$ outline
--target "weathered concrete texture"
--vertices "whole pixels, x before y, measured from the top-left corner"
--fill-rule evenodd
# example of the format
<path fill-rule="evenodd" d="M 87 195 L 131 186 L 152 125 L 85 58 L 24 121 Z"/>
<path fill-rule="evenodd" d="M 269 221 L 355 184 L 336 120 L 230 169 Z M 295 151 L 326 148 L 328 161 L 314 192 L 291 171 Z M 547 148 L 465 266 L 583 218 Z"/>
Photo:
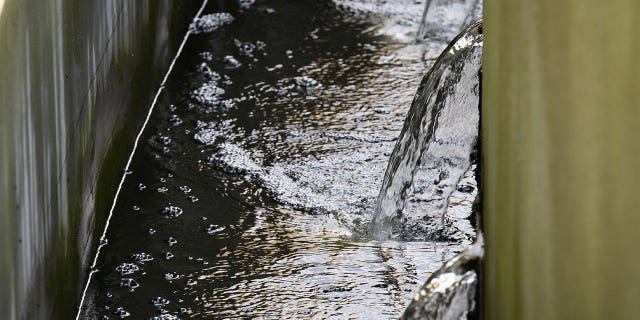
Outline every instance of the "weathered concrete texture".
<path fill-rule="evenodd" d="M 0 125 L 0 319 L 68 319 L 74 316 L 81 288 L 122 169 L 134 138 L 164 73 L 200 1 L 56 0 L 8 0 L 0 3 Z"/>
<path fill-rule="evenodd" d="M 637 319 L 640 314 L 640 257 L 637 253 L 640 244 L 638 192 L 640 157 L 640 44 L 637 15 L 640 10 L 640 2 L 636 0 L 597 1 L 593 0 L 571 1 L 544 0 L 536 1 L 495 0 L 485 2 L 482 131 L 484 170 L 483 182 L 486 247 L 485 282 L 486 320 L 531 319 Z"/>

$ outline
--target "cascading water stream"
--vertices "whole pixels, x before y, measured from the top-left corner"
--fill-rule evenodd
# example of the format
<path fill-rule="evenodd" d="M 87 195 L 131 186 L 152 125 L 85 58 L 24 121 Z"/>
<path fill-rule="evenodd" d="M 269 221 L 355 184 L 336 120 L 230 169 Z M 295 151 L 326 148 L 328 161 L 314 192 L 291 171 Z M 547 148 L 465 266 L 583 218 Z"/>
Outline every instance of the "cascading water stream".
<path fill-rule="evenodd" d="M 478 21 L 458 36 L 436 62 L 430 73 L 425 77 L 411 108 L 401 135 L 393 154 L 385 176 L 385 180 L 377 208 L 383 210 L 375 213 L 394 213 L 393 208 L 400 212 L 415 173 L 419 170 L 420 162 L 426 162 L 422 167 L 431 168 L 434 163 L 442 173 L 433 185 L 440 185 L 441 181 L 446 181 L 442 188 L 442 199 L 448 199 L 452 189 L 470 165 L 470 157 L 478 136 L 478 130 L 480 106 L 479 93 L 483 41 L 482 32 L 482 22 Z M 484 253 L 482 233 L 479 232 L 475 243 L 456 257 L 446 262 L 444 266 L 430 277 L 420 289 L 400 319 L 404 320 L 423 319 L 444 320 L 477 319 L 480 313 L 478 309 L 478 270 Z M 374 232 L 384 232 L 394 217 L 376 215 L 377 221 L 382 221 L 382 225 L 374 225 Z M 400 195 L 391 205 L 397 206 L 389 208 L 379 208 L 385 202 L 389 203 L 388 195 Z M 444 83 L 452 86 L 438 87 L 427 87 L 435 83 Z M 444 206 L 441 210 L 443 221 L 448 206 Z M 426 139 L 422 145 L 414 137 Z M 398 168 L 403 169 L 398 176 Z M 420 103 L 426 101 L 426 105 Z"/>
<path fill-rule="evenodd" d="M 442 268 L 432 275 L 429 279 L 420 289 L 401 317 L 400 320 L 414 320 L 421 319 L 446 320 L 477 319 L 479 312 L 477 295 L 478 289 L 478 270 L 484 253 L 482 234 L 479 234 L 476 243 L 454 258 L 446 262 Z"/>
<path fill-rule="evenodd" d="M 428 39 L 429 41 L 438 40 L 442 40 L 447 41 L 454 38 L 459 32 L 479 18 L 482 4 L 480 0 L 427 0 L 424 9 L 420 26 L 418 30 L 416 40 L 421 41 Z"/>
<path fill-rule="evenodd" d="M 403 5 L 382 5 L 383 0 L 303 1 L 270 0 L 240 7 L 211 2 L 192 27 L 193 33 L 166 84 L 131 163 L 106 236 L 109 240 L 102 250 L 80 312 L 81 318 L 121 318 L 181 319 L 190 318 L 253 318 L 390 319 L 402 312 L 420 284 L 469 244 L 477 233 L 469 220 L 477 190 L 471 153 L 477 133 L 477 99 L 465 109 L 447 109 L 461 99 L 455 92 L 477 93 L 477 71 L 470 67 L 480 59 L 475 36 L 463 35 L 443 54 L 430 74 L 439 73 L 439 77 L 423 82 L 421 92 L 433 91 L 433 139 L 415 161 L 420 170 L 405 172 L 414 179 L 403 210 L 402 239 L 428 239 L 441 222 L 440 211 L 448 206 L 449 233 L 437 241 L 379 241 L 366 237 L 384 172 L 421 74 L 446 46 L 445 36 L 420 44 L 401 42 L 414 40 L 422 4 L 402 0 Z M 409 116 L 416 120 L 426 115 L 415 104 Z M 425 299 L 426 295 L 413 304 L 419 311 Z M 415 129 L 403 132 L 406 137 L 421 132 Z M 440 280 L 459 279 L 446 274 Z M 426 299 L 446 308 L 448 304 Z"/>
<path fill-rule="evenodd" d="M 414 180 L 418 176 L 426 176 L 432 179 L 426 189 L 428 201 L 435 202 L 432 207 L 441 217 L 441 228 L 445 227 L 445 216 L 448 207 L 450 194 L 455 191 L 462 176 L 470 169 L 473 152 L 477 142 L 479 121 L 479 84 L 482 56 L 482 43 L 481 22 L 476 22 L 451 42 L 422 81 L 406 118 L 405 123 L 388 164 L 383 184 L 377 200 L 371 230 L 374 237 L 379 239 L 397 236 L 407 217 L 403 215 L 403 210 Z"/>

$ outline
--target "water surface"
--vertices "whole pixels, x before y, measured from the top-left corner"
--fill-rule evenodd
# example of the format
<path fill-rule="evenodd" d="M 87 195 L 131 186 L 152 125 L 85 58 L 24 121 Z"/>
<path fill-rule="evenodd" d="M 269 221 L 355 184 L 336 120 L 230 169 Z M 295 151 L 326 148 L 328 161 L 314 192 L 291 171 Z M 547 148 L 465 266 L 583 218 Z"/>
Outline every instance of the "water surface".
<path fill-rule="evenodd" d="M 366 236 L 387 163 L 418 85 L 446 42 L 434 42 L 429 45 L 412 45 L 410 28 L 396 28 L 403 15 L 415 23 L 414 33 L 423 12 L 379 13 L 349 2 L 271 0 L 245 4 L 245 9 L 223 1 L 210 4 L 205 13 L 229 13 L 234 19 L 221 15 L 209 16 L 193 27 L 208 26 L 191 36 L 143 136 L 143 145 L 137 150 L 107 234 L 108 244 L 103 250 L 81 314 L 86 318 L 119 317 L 171 319 L 180 318 L 286 318 L 385 319 L 399 317 L 425 279 L 470 242 L 476 234 L 467 219 L 476 190 L 472 169 L 466 174 L 465 188 L 453 191 L 459 201 L 451 203 L 452 235 L 432 243 L 423 229 L 412 233 L 410 238 L 385 241 L 372 241 Z M 418 199 L 410 206 L 418 211 L 427 201 Z"/>

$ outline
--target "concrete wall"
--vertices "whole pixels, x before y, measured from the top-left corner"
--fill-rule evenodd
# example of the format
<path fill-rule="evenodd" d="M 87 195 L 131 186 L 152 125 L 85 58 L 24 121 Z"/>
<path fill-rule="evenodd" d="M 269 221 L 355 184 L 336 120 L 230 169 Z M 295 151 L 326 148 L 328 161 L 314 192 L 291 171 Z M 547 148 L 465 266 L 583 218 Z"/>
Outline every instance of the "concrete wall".
<path fill-rule="evenodd" d="M 485 278 L 486 320 L 533 319 L 637 319 L 640 314 L 640 230 L 638 185 L 640 181 L 640 42 L 637 16 L 640 11 L 640 1 L 634 0 L 548 0 L 528 1 L 497 0 L 485 2 L 482 113 L 483 182 L 486 253 Z"/>
<path fill-rule="evenodd" d="M 0 319 L 68 319 L 74 317 L 81 288 L 119 178 L 134 137 L 150 104 L 152 98 L 200 1 L 120 0 L 0 0 Z"/>

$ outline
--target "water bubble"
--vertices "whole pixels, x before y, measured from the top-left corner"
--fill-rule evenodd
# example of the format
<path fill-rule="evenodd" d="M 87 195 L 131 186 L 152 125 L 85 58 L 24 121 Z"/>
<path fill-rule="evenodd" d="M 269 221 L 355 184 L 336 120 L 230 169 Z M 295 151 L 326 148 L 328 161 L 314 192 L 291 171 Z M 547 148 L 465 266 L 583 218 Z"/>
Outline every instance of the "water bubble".
<path fill-rule="evenodd" d="M 141 191 L 142 190 L 146 189 L 146 185 L 142 184 L 144 183 L 139 183 L 137 187 L 137 189 Z"/>
<path fill-rule="evenodd" d="M 175 256 L 170 252 L 166 252 L 165 255 L 165 259 L 167 259 L 168 260 L 173 258 Z"/>
<path fill-rule="evenodd" d="M 175 126 L 179 125 L 183 122 L 177 115 L 173 114 L 169 117 L 168 121 L 174 125 Z"/>
<path fill-rule="evenodd" d="M 214 225 L 216 224 L 211 224 L 206 228 L 206 232 L 209 234 L 214 234 L 224 230 L 225 228 L 224 226 Z"/>
<path fill-rule="evenodd" d="M 167 238 L 167 242 L 169 246 L 172 246 L 178 242 L 175 238 L 171 237 L 170 236 L 168 240 Z"/>
<path fill-rule="evenodd" d="M 234 57 L 230 55 L 226 55 L 222 60 L 222 61 L 225 65 L 225 68 L 230 69 L 235 69 L 241 66 L 242 64 Z"/>
<path fill-rule="evenodd" d="M 123 278 L 121 281 L 120 286 L 129 288 L 129 291 L 132 292 L 137 288 L 140 286 L 135 279 L 131 278 Z"/>
<path fill-rule="evenodd" d="M 161 308 L 169 304 L 170 302 L 170 301 L 164 298 L 158 296 L 152 300 L 153 305 L 157 307 Z"/>
<path fill-rule="evenodd" d="M 213 60 L 213 54 L 210 52 L 202 52 L 198 55 L 204 60 L 209 61 Z"/>
<path fill-rule="evenodd" d="M 140 211 L 142 209 L 138 206 L 134 205 L 133 207 L 132 205 L 132 210 L 136 211 Z"/>
<path fill-rule="evenodd" d="M 254 51 L 262 51 L 266 46 L 265 42 L 259 41 L 255 42 L 255 44 L 250 42 L 242 42 L 234 38 L 234 42 L 240 54 L 251 58 L 254 57 Z"/>
<path fill-rule="evenodd" d="M 217 82 L 217 81 L 221 80 L 222 77 L 218 73 L 214 71 L 205 63 L 201 63 L 196 67 L 196 71 L 200 74 L 202 74 L 206 78 L 211 81 Z"/>
<path fill-rule="evenodd" d="M 160 183 L 161 182 L 163 183 L 167 181 L 167 179 L 163 177 L 161 177 L 160 179 Z"/>
<path fill-rule="evenodd" d="M 158 141 L 164 145 L 168 145 L 171 141 L 170 137 L 166 136 L 160 136 L 158 139 Z"/>
<path fill-rule="evenodd" d="M 187 197 L 189 198 L 188 199 L 193 203 L 197 202 L 198 201 L 200 200 L 196 197 L 192 195 L 191 195 Z"/>
<path fill-rule="evenodd" d="M 169 107 L 169 109 L 171 112 L 175 112 L 177 109 L 178 108 L 174 105 L 172 103 Z"/>
<path fill-rule="evenodd" d="M 293 57 L 293 51 L 291 50 L 286 50 L 285 53 L 288 59 L 292 59 Z"/>
<path fill-rule="evenodd" d="M 219 131 L 214 129 L 207 128 L 199 131 L 194 135 L 194 139 L 199 142 L 206 145 L 210 145 L 215 143 L 216 139 L 220 136 L 220 132 Z"/>
<path fill-rule="evenodd" d="M 124 309 L 123 307 L 119 307 L 114 311 L 114 315 L 115 314 L 121 318 L 125 318 L 131 315 L 130 314 L 130 313 L 125 310 Z"/>
<path fill-rule="evenodd" d="M 152 261 L 154 258 L 150 255 L 146 253 L 142 252 L 141 253 L 137 253 L 132 255 L 131 258 L 135 260 L 137 262 L 144 264 L 144 262 Z"/>
<path fill-rule="evenodd" d="M 163 147 L 162 150 L 163 153 L 169 153 L 170 151 L 171 150 L 167 147 Z"/>
<path fill-rule="evenodd" d="M 151 228 L 149 230 L 148 228 L 148 232 L 151 236 L 152 235 L 156 233 L 156 230 Z"/>
<path fill-rule="evenodd" d="M 220 101 L 219 97 L 225 93 L 225 90 L 219 87 L 217 81 L 209 81 L 191 93 L 191 97 L 200 103 L 209 106 L 218 106 Z"/>
<path fill-rule="evenodd" d="M 176 217 L 180 216 L 183 212 L 184 211 L 180 208 L 176 206 L 167 206 L 169 207 L 165 207 L 161 212 L 169 217 Z"/>
<path fill-rule="evenodd" d="M 113 296 L 114 295 L 109 292 L 107 292 L 106 295 L 107 298 L 112 298 Z"/>
<path fill-rule="evenodd" d="M 226 85 L 230 85 L 233 84 L 233 83 L 228 75 L 224 75 L 223 78 L 223 79 L 222 83 Z"/>
<path fill-rule="evenodd" d="M 125 175 L 129 175 L 133 173 L 134 172 L 128 169 L 127 169 L 124 171 Z"/>
<path fill-rule="evenodd" d="M 178 189 L 182 192 L 186 194 L 186 193 L 190 193 L 191 191 L 191 190 L 188 186 L 184 185 L 186 186 L 180 186 Z"/>
<path fill-rule="evenodd" d="M 250 8 L 255 2 L 255 0 L 240 0 L 238 1 L 240 9 L 246 10 Z"/>
<path fill-rule="evenodd" d="M 138 271 L 139 271 L 139 267 L 135 264 L 131 263 L 123 263 L 114 269 L 114 270 L 122 275 L 127 275 L 132 274 Z"/>
<path fill-rule="evenodd" d="M 165 280 L 166 280 L 170 281 L 175 280 L 179 278 L 179 275 L 176 273 L 167 273 L 163 276 L 165 276 Z"/>
<path fill-rule="evenodd" d="M 199 18 L 194 19 L 189 28 L 189 31 L 195 34 L 202 33 L 208 33 L 213 32 L 219 28 L 224 25 L 230 24 L 234 19 L 232 15 L 228 13 L 215 13 L 211 14 L 205 15 Z"/>
<path fill-rule="evenodd" d="M 294 77 L 294 81 L 297 87 L 297 88 L 308 91 L 314 90 L 322 86 L 321 85 L 321 84 L 311 77 L 305 76 Z"/>
<path fill-rule="evenodd" d="M 193 286 L 197 284 L 197 281 L 192 279 L 188 279 L 186 282 L 186 285 L 189 286 Z"/>
<path fill-rule="evenodd" d="M 162 193 L 164 193 L 168 191 L 168 188 L 164 187 L 161 187 L 157 189 L 157 192 Z"/>

